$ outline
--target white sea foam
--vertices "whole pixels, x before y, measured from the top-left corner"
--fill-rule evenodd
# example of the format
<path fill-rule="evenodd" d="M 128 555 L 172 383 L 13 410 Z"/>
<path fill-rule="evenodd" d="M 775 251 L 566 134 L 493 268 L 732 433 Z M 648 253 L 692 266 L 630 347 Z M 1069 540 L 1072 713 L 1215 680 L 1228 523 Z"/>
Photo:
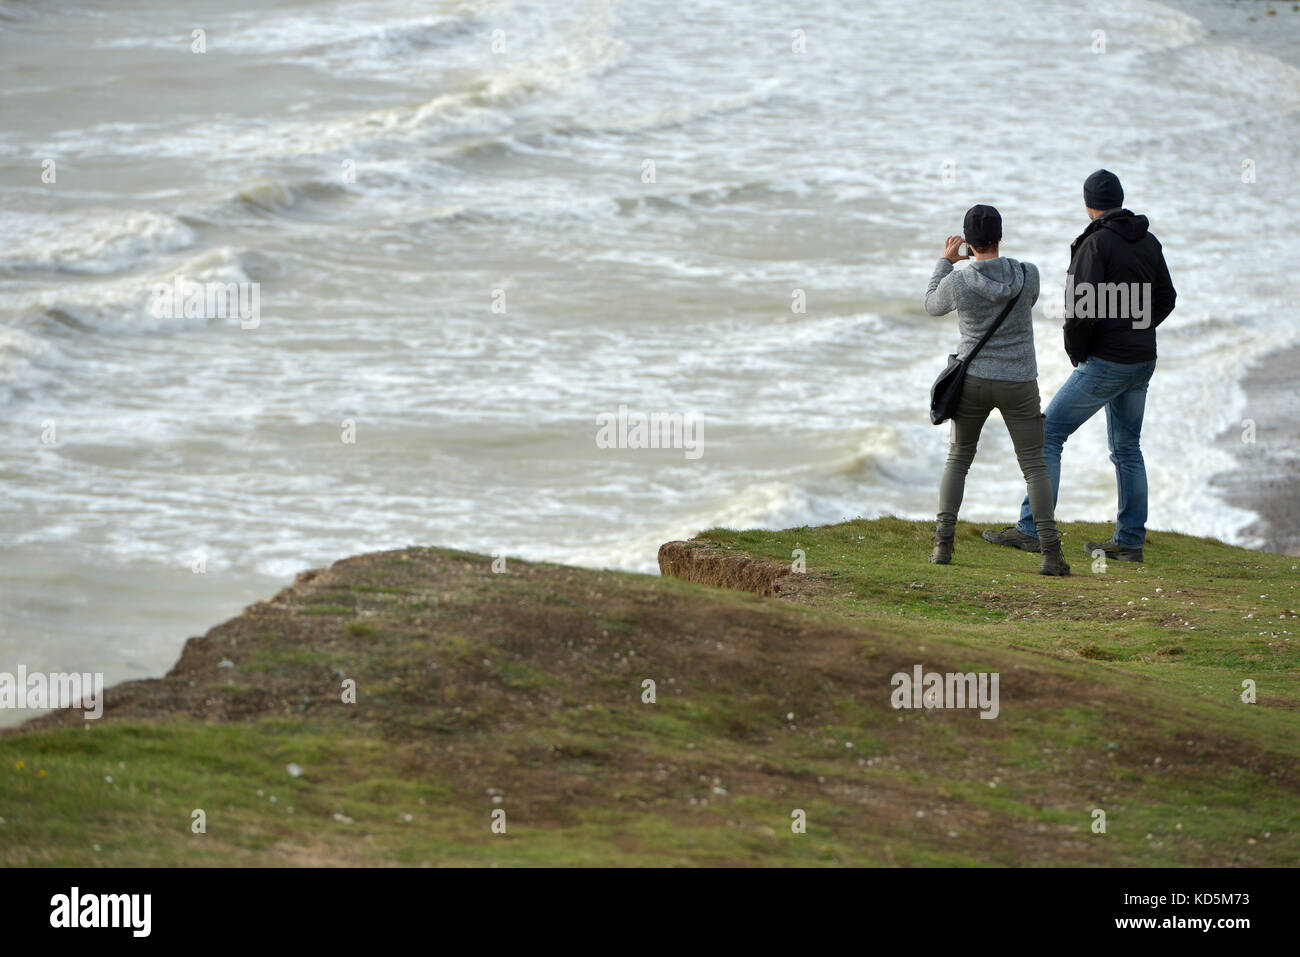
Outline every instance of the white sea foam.
<path fill-rule="evenodd" d="M 129 269 L 156 255 L 189 247 L 196 241 L 195 232 L 172 215 L 146 210 L 91 209 L 55 214 L 0 211 L 0 271 L 44 270 L 94 274 L 111 274 Z"/>
<path fill-rule="evenodd" d="M 102 279 L 65 284 L 4 296 L 2 301 L 28 324 L 50 319 L 88 331 L 130 334 L 168 330 L 209 322 L 208 318 L 156 316 L 151 308 L 155 288 L 160 284 L 171 284 L 176 278 L 198 282 L 242 283 L 250 281 L 240 262 L 238 252 L 229 248 L 215 248 L 175 261 L 170 268 L 155 274 L 139 273 L 112 279 Z"/>

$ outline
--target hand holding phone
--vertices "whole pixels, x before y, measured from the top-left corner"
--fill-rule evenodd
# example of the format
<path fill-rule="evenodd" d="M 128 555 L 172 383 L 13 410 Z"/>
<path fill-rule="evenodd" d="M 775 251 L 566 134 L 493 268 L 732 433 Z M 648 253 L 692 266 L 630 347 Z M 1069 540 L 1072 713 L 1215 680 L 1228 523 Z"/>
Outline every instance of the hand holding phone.
<path fill-rule="evenodd" d="M 954 263 L 969 258 L 969 246 L 964 241 L 962 236 L 948 236 L 945 242 L 945 247 L 943 257 Z M 963 246 L 968 252 L 962 252 Z"/>

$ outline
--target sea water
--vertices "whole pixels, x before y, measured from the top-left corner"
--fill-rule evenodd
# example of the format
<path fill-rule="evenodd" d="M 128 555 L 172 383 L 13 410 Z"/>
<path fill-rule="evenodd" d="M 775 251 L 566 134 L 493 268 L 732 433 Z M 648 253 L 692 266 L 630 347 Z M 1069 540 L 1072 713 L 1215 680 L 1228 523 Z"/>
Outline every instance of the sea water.
<path fill-rule="evenodd" d="M 807 3 L 723 0 L 450 2 L 205 0 L 0 5 L 0 667 L 105 672 L 108 682 L 165 673 L 185 642 L 310 568 L 365 551 L 430 543 L 531 559 L 653 572 L 657 545 L 713 526 L 778 527 L 889 514 L 932 517 L 948 433 L 927 423 L 928 386 L 958 342 L 954 317 L 930 318 L 921 305 L 930 270 L 970 204 L 994 203 L 1004 216 L 1003 255 L 1037 263 L 1045 280 L 1034 327 L 1045 399 L 1069 376 L 1057 315 L 1070 242 L 1086 224 L 1080 184 L 1097 167 L 1113 169 L 1164 245 L 1180 300 L 1164 327 L 1143 437 L 1152 490 L 1150 526 L 1235 540 L 1252 515 L 1217 496 L 1207 480 L 1236 462 L 1213 438 L 1248 414 L 1266 427 L 1268 409 L 1245 410 L 1240 378 L 1253 359 L 1300 339 L 1294 266 L 1300 71 L 1179 9 L 1137 0 Z M 1115 485 L 1100 415 L 1066 446 L 1060 519 L 1105 521 L 1115 514 Z M 1024 490 L 1009 442 L 995 414 L 969 478 L 962 518 L 1011 523 Z M 151 309 L 156 289 L 181 283 L 257 285 L 259 322 Z M 628 414 L 700 423 L 700 452 L 597 442 L 602 418 Z M 1296 30 L 1288 9 L 1260 30 Z"/>

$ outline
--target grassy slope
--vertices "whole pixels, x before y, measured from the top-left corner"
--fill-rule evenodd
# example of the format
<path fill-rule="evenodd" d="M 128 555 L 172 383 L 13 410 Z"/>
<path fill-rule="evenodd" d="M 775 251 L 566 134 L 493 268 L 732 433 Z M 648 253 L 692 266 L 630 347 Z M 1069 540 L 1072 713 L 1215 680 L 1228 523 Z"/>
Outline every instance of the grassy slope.
<path fill-rule="evenodd" d="M 960 527 L 956 565 L 929 567 L 926 526 L 887 519 L 781 532 L 710 531 L 701 553 L 746 554 L 787 564 L 797 543 L 809 564 L 786 602 L 659 578 L 510 562 L 506 574 L 492 574 L 489 558 L 420 547 L 350 559 L 309 577 L 190 643 L 168 678 L 111 688 L 105 719 L 88 727 L 61 714 L 0 738 L 0 864 L 111 864 L 1295 864 L 1298 854 L 1300 675 L 1293 636 L 1297 560 L 1164 533 L 1153 534 L 1146 566 L 1115 565 L 1096 575 L 1080 553 L 1074 578 L 1053 581 L 1031 574 L 1037 557 L 980 543 L 972 526 Z M 1002 716 L 989 722 L 968 711 L 896 712 L 889 707 L 890 675 L 921 663 L 930 671 L 999 670 Z M 1107 535 L 1102 526 L 1069 525 L 1068 543 Z M 1259 703 L 1239 701 L 1241 679 L 1257 681 Z M 357 680 L 357 704 L 340 702 L 342 678 Z M 1090 833 L 1093 808 L 1107 811 L 1107 834 Z M 791 810 L 807 812 L 807 834 L 791 833 Z M 206 811 L 207 834 L 191 834 L 191 811 Z M 643 678 L 657 681 L 657 703 L 641 702 Z M 490 832 L 492 811 L 506 810 L 507 833 Z"/>

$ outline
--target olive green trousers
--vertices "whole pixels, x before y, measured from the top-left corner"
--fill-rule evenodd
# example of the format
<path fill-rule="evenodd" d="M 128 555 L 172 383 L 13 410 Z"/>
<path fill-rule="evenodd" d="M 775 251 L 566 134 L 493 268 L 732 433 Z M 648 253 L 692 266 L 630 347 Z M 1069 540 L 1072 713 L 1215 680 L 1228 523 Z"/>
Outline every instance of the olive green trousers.
<path fill-rule="evenodd" d="M 975 456 L 982 429 L 992 409 L 999 410 L 1012 440 L 1020 470 L 1026 483 L 1031 508 L 1042 546 L 1047 549 L 1060 542 L 1054 518 L 1053 496 L 1044 458 L 1044 422 L 1036 380 L 1017 382 L 979 378 L 967 375 L 960 402 L 952 421 L 949 453 L 940 485 L 937 533 L 942 539 L 952 536 L 963 497 L 966 477 Z"/>

